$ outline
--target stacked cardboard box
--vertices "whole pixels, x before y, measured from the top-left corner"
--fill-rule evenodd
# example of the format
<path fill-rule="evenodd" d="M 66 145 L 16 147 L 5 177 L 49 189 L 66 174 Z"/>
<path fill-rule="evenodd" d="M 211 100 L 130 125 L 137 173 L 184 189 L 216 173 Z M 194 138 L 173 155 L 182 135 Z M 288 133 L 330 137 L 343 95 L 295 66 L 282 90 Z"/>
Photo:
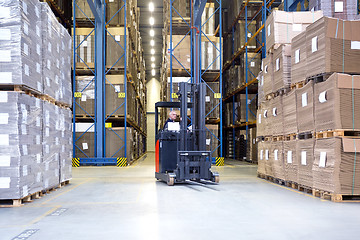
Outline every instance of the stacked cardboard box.
<path fill-rule="evenodd" d="M 253 128 L 249 129 L 248 145 L 247 148 L 246 160 L 253 163 L 257 163 L 258 160 L 257 155 L 258 149 L 257 145 L 256 138 L 257 129 L 256 128 Z"/>
<path fill-rule="evenodd" d="M 265 96 L 271 93 L 272 93 L 273 89 L 274 75 L 273 56 L 273 54 L 269 54 L 263 61 L 262 65 L 263 67 L 263 80 L 264 78 L 263 85 L 263 89 Z"/>
<path fill-rule="evenodd" d="M 304 81 L 306 78 L 306 73 L 307 69 L 306 67 L 307 63 L 306 56 L 307 51 L 306 50 L 306 31 L 304 31 L 292 39 L 291 48 L 291 84 L 293 84 Z"/>
<path fill-rule="evenodd" d="M 298 178 L 297 183 L 308 187 L 312 187 L 313 185 L 313 171 L 312 171 L 314 159 L 314 148 L 315 140 L 312 138 L 308 139 L 306 139 L 298 140 L 296 146 L 296 159 L 298 167 Z"/>
<path fill-rule="evenodd" d="M 106 131 L 106 157 L 112 158 L 123 157 L 125 156 L 125 141 L 124 143 L 125 135 L 125 128 L 123 127 L 116 127 L 112 128 L 108 128 Z M 137 140 L 133 138 L 133 132 L 134 130 L 130 127 L 128 127 L 127 130 L 126 142 L 127 146 L 126 153 L 127 151 L 127 158 L 130 162 L 133 158 L 131 158 L 131 157 L 134 150 L 132 146 L 133 142 Z M 141 146 L 138 144 L 136 144 L 136 148 L 140 150 Z M 139 136 L 141 136 L 140 133 Z"/>
<path fill-rule="evenodd" d="M 297 100 L 297 94 L 295 89 L 288 93 L 283 96 L 283 109 L 284 129 L 284 134 L 290 134 L 297 133 L 298 131 L 297 117 L 296 113 L 297 109 L 297 103 L 296 98 Z"/>
<path fill-rule="evenodd" d="M 273 77 L 273 85 L 272 92 L 276 92 L 281 89 L 285 89 L 290 87 L 291 83 L 291 45 L 287 44 L 288 45 L 281 45 L 274 51 L 273 58 L 273 68 L 274 72 Z"/>
<path fill-rule="evenodd" d="M 273 176 L 276 178 L 281 179 L 285 179 L 284 165 L 284 161 L 283 156 L 284 158 L 283 147 L 283 141 L 279 141 L 275 142 L 271 142 L 271 154 L 270 154 L 272 162 L 273 162 Z"/>
<path fill-rule="evenodd" d="M 283 142 L 284 150 L 284 166 L 285 178 L 284 180 L 297 183 L 298 179 L 298 170 L 297 151 L 297 147 L 296 149 L 297 144 L 296 140 L 292 140 L 290 141 L 285 141 Z"/>
<path fill-rule="evenodd" d="M 269 127 L 270 135 L 276 136 L 283 135 L 284 133 L 284 128 L 285 122 L 284 124 L 283 105 L 282 96 L 280 96 L 271 100 L 271 104 L 272 108 L 270 109 L 271 111 L 271 115 L 272 121 L 271 119 L 272 125 Z"/>
<path fill-rule="evenodd" d="M 93 116 L 95 111 L 95 83 L 94 76 L 76 76 L 76 92 L 81 92 L 81 98 L 76 98 L 75 109 L 75 113 L 78 115 L 88 115 Z"/>
<path fill-rule="evenodd" d="M 212 157 L 218 157 L 219 155 L 219 129 L 218 125 L 213 125 L 207 124 L 205 127 L 207 128 L 206 135 L 206 150 L 212 152 Z"/>
<path fill-rule="evenodd" d="M 313 99 L 314 92 L 313 81 L 309 81 L 303 88 L 296 89 L 296 110 L 297 128 L 298 132 L 302 133 L 303 132 L 310 132 L 314 130 L 314 103 Z"/>

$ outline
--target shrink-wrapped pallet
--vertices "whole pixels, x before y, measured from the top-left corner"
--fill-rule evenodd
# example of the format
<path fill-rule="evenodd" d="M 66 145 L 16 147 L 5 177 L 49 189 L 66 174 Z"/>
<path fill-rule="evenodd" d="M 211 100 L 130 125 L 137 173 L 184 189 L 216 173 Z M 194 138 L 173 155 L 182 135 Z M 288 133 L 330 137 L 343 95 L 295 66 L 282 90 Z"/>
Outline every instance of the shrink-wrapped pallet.
<path fill-rule="evenodd" d="M 76 92 L 81 92 L 81 98 L 76 98 L 75 100 L 75 104 L 74 108 L 75 108 L 74 114 L 79 115 L 93 116 L 95 112 L 95 77 L 93 76 L 76 76 L 75 86 L 76 90 Z"/>
<path fill-rule="evenodd" d="M 291 48 L 291 83 L 294 84 L 306 80 L 306 73 L 307 69 L 306 66 L 307 62 L 306 55 L 306 31 L 304 31 L 292 39 Z"/>
<path fill-rule="evenodd" d="M 272 159 L 273 163 L 273 177 L 284 180 L 285 179 L 284 162 L 283 142 L 284 141 L 277 141 L 271 143 L 271 153 L 270 155 Z"/>
<path fill-rule="evenodd" d="M 283 97 L 281 96 L 279 96 L 271 100 L 271 113 L 270 111 L 271 117 L 271 125 L 268 129 L 270 130 L 270 135 L 276 136 L 283 135 L 284 133 L 284 127 L 283 110 Z"/>
<path fill-rule="evenodd" d="M 281 89 L 288 88 L 290 87 L 291 83 L 291 45 L 289 44 L 283 44 L 285 45 L 281 45 L 274 51 L 273 58 L 273 72 L 274 70 L 273 77 L 273 87 L 271 91 L 276 92 Z"/>
<path fill-rule="evenodd" d="M 297 126 L 298 130 L 300 133 L 313 131 L 314 129 L 314 100 L 313 96 L 314 94 L 314 90 L 313 81 L 309 81 L 303 88 L 296 89 L 296 104 Z"/>
<path fill-rule="evenodd" d="M 72 39 L 66 28 L 64 28 L 61 24 L 60 26 L 61 43 L 60 72 L 60 93 L 59 98 L 58 100 L 63 103 L 65 103 L 69 105 L 72 105 L 72 98 L 73 96 L 71 71 L 72 65 Z"/>
<path fill-rule="evenodd" d="M 304 186 L 311 187 L 313 186 L 313 175 L 312 170 L 314 159 L 314 146 L 315 142 L 314 138 L 309 138 L 311 139 L 302 139 L 297 141 L 296 148 L 296 156 L 298 167 L 298 179 L 297 183 Z"/>
<path fill-rule="evenodd" d="M 72 121 L 72 113 L 70 109 L 62 109 L 61 107 L 60 111 L 60 115 L 63 119 L 63 124 L 64 124 L 61 131 L 61 137 L 60 141 L 61 145 L 60 158 L 60 166 L 59 168 L 60 172 L 59 177 L 60 175 L 60 182 L 64 182 L 72 179 L 72 167 L 73 145 L 73 137 L 72 130 L 73 126 Z"/>
<path fill-rule="evenodd" d="M 219 153 L 219 147 L 220 143 L 219 138 L 219 129 L 218 125 L 214 124 L 215 125 L 208 124 L 204 127 L 206 127 L 206 150 L 212 152 L 212 157 L 217 157 L 219 156 L 218 151 Z"/>
<path fill-rule="evenodd" d="M 213 119 L 219 119 L 220 117 L 220 105 L 219 107 L 220 100 L 219 98 L 215 98 L 215 93 L 220 93 L 220 86 L 219 82 L 208 82 L 207 85 L 206 89 L 205 104 L 205 110 L 206 118 Z"/>
<path fill-rule="evenodd" d="M 22 93 L 16 92 L 10 92 L 2 91 L 0 94 L 0 127 L 1 131 L 0 142 L 0 199 L 20 199 L 43 189 L 42 182 L 43 175 L 42 160 L 42 107 L 40 99 L 34 98 Z"/>
<path fill-rule="evenodd" d="M 315 84 L 314 89 L 314 103 L 315 108 L 314 115 L 316 132 L 321 131 L 341 129 L 346 129 L 350 130 L 355 129 L 360 129 L 360 106 L 360 75 L 355 75 L 351 76 L 346 74 L 334 73 L 327 81 Z"/>
<path fill-rule="evenodd" d="M 297 125 L 297 118 L 296 113 L 297 107 L 296 96 L 297 94 L 295 89 L 284 95 L 283 96 L 283 112 L 284 130 L 284 134 L 293 134 L 298 132 Z"/>
<path fill-rule="evenodd" d="M 356 0 L 309 0 L 309 9 L 312 10 L 322 10 L 324 16 L 331 17 L 339 18 L 345 20 L 353 20 L 360 19 L 359 16 L 357 6 L 358 8 L 358 1 Z"/>
<path fill-rule="evenodd" d="M 306 27 L 317 20 L 322 17 L 322 11 L 308 12 L 289 12 L 274 10 L 271 15 L 267 19 L 265 24 L 266 34 L 266 49 L 267 53 L 273 46 L 275 49 L 281 44 L 290 44 L 293 37 L 294 37 L 303 31 L 305 31 Z"/>
<path fill-rule="evenodd" d="M 1 14 L 0 15 L 0 84 L 9 85 L 25 85 L 41 93 L 43 92 L 42 79 L 42 67 L 41 20 L 41 9 L 39 1 L 27 0 L 22 1 L 18 0 L 7 0 L 0 3 Z"/>
<path fill-rule="evenodd" d="M 285 141 L 283 142 L 284 150 L 284 164 L 285 180 L 288 181 L 293 182 L 297 182 L 298 180 L 298 164 L 296 156 L 297 156 L 297 147 L 296 149 L 297 144 L 296 140 L 292 140 L 290 141 Z"/>
<path fill-rule="evenodd" d="M 106 129 L 106 157 L 111 158 L 125 157 L 125 141 L 124 143 L 125 135 L 125 128 L 123 127 L 112 127 L 114 128 L 110 128 Z M 133 131 L 134 131 L 131 127 L 127 127 L 126 130 L 127 133 L 126 137 L 127 145 L 126 149 L 128 162 L 130 162 L 134 159 L 132 157 L 133 155 L 133 150 L 132 146 L 134 142 L 136 143 L 135 139 L 133 139 Z"/>
<path fill-rule="evenodd" d="M 307 51 L 306 56 L 307 61 L 306 74 L 307 77 L 311 77 L 319 74 L 336 72 L 355 73 L 359 73 L 358 59 L 360 59 L 360 33 L 356 30 L 360 29 L 360 21 L 345 21 L 333 18 L 324 17 L 307 27 L 306 32 L 306 47 Z"/>
<path fill-rule="evenodd" d="M 273 58 L 273 54 L 268 54 L 266 58 L 264 59 L 263 60 L 263 64 L 262 62 L 264 81 L 263 88 L 265 96 L 271 93 L 272 93 L 273 89 L 274 79 L 274 73 Z"/>
<path fill-rule="evenodd" d="M 94 130 L 95 128 L 94 123 L 84 123 L 80 122 L 82 123 L 76 123 L 75 126 L 75 137 L 74 141 L 75 155 L 78 158 L 90 158 L 95 156 L 94 153 L 95 149 L 94 148 L 95 145 L 94 140 L 94 134 L 95 136 Z"/>
<path fill-rule="evenodd" d="M 334 138 L 317 139 L 315 146 L 315 158 L 313 166 L 313 176 L 314 182 L 313 187 L 318 190 L 326 191 L 331 193 L 349 195 L 355 194 L 360 195 L 360 164 L 357 164 L 356 160 L 359 154 L 360 144 L 359 139 L 349 138 L 342 138 L 336 137 Z"/>

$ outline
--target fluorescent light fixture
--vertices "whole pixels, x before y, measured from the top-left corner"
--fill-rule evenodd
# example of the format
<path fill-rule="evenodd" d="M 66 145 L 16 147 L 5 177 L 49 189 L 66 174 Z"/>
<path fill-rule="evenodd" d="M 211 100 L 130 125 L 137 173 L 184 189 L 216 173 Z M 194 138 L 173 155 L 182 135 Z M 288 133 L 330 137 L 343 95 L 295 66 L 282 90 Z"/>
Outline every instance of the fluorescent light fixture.
<path fill-rule="evenodd" d="M 155 3 L 151 2 L 149 4 L 149 11 L 152 12 L 154 11 L 154 4 Z"/>
<path fill-rule="evenodd" d="M 151 54 L 154 55 L 155 53 L 155 51 L 152 47 L 151 52 Z"/>
<path fill-rule="evenodd" d="M 150 36 L 154 36 L 155 34 L 155 32 L 152 28 L 150 31 Z"/>
<path fill-rule="evenodd" d="M 153 40 L 154 39 L 150 40 L 150 45 L 153 46 L 155 45 L 155 41 Z"/>
<path fill-rule="evenodd" d="M 155 61 L 155 57 L 153 55 L 151 58 L 152 63 L 153 62 Z"/>
<path fill-rule="evenodd" d="M 152 63 L 151 66 L 153 68 L 155 68 L 155 63 Z"/>
<path fill-rule="evenodd" d="M 152 69 L 152 76 L 155 76 L 155 69 Z"/>
<path fill-rule="evenodd" d="M 154 19 L 153 17 L 150 17 L 149 20 L 150 25 L 154 25 L 155 20 Z"/>

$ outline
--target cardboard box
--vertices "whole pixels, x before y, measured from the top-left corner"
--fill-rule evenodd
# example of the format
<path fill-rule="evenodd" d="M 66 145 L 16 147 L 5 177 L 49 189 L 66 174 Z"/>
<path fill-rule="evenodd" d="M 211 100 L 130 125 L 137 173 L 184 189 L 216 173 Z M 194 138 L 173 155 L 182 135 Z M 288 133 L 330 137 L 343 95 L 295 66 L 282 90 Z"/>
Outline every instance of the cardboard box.
<path fill-rule="evenodd" d="M 273 164 L 273 174 L 272 176 L 278 179 L 282 179 L 283 180 L 285 179 L 284 162 L 283 142 L 284 141 L 278 141 L 276 142 L 271 142 L 271 152 L 270 157 L 272 158 Z"/>
<path fill-rule="evenodd" d="M 291 48 L 291 84 L 294 84 L 306 80 L 307 63 L 306 52 L 306 31 L 304 31 L 292 39 Z"/>
<path fill-rule="evenodd" d="M 273 87 L 271 91 L 276 92 L 281 89 L 288 88 L 290 87 L 291 83 L 291 45 L 287 44 L 289 45 L 281 45 L 274 51 L 273 60 L 272 58 L 273 63 L 272 64 L 274 73 L 273 74 Z"/>
<path fill-rule="evenodd" d="M 297 150 L 296 145 L 297 147 L 297 143 L 296 139 L 291 141 L 285 141 L 283 142 L 284 150 L 284 164 L 285 170 L 284 168 L 285 176 L 285 181 L 289 181 L 292 182 L 297 183 L 298 179 L 298 167 L 297 154 Z"/>
<path fill-rule="evenodd" d="M 314 90 L 313 81 L 309 81 L 303 88 L 296 89 L 296 108 L 297 128 L 299 132 L 300 133 L 313 131 L 315 129 L 314 122 Z"/>
<path fill-rule="evenodd" d="M 314 151 L 315 139 L 311 138 L 309 139 L 298 140 L 296 146 L 296 156 L 298 168 L 298 178 L 297 182 L 300 186 L 301 185 L 309 187 L 313 187 L 313 173 L 312 169 L 314 160 Z"/>
<path fill-rule="evenodd" d="M 296 114 L 297 110 L 297 100 L 296 102 L 297 97 L 297 93 L 295 89 L 284 95 L 283 96 L 283 109 L 284 129 L 284 135 L 296 133 L 298 132 L 297 122 L 297 118 Z"/>
<path fill-rule="evenodd" d="M 274 75 L 273 54 L 268 54 L 266 58 L 262 60 L 264 61 L 262 63 L 263 71 L 264 83 L 263 88 L 265 96 L 273 92 L 274 76 Z"/>

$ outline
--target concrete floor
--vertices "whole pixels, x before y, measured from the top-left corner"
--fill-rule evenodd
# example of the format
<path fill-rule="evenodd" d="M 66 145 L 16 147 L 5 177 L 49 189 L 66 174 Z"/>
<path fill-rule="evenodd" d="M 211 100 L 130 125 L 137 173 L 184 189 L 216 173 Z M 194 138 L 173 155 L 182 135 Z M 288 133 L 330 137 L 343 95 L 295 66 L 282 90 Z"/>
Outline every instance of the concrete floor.
<path fill-rule="evenodd" d="M 29 239 L 45 240 L 62 239 L 66 240 L 95 239 L 161 239 L 165 240 L 204 239 L 302 239 L 358 239 L 360 232 L 360 203 L 334 203 L 320 199 L 256 178 L 256 166 L 232 163 L 215 169 L 220 173 L 220 184 L 203 186 L 183 184 L 169 187 L 164 182 L 157 182 L 154 178 L 154 154 L 149 153 L 146 158 L 127 168 L 103 167 L 85 167 L 74 169 L 71 184 L 20 208 L 0 208 L 0 240 L 13 239 L 27 229 L 37 229 Z"/>

